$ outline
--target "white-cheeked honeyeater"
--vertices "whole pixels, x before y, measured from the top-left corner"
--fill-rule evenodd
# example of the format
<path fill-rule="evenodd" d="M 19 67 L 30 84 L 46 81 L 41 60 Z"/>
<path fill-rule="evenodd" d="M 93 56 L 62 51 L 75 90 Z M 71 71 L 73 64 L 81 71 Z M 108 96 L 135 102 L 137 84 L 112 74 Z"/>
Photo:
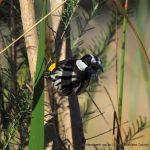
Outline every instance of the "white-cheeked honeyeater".
<path fill-rule="evenodd" d="M 89 84 L 91 76 L 94 74 L 96 74 L 100 71 L 103 71 L 102 62 L 98 57 L 91 55 L 88 54 L 79 59 L 72 58 L 57 62 L 58 63 L 51 63 L 47 69 L 48 77 L 49 78 L 52 80 L 54 88 L 56 89 L 59 94 L 60 95 L 62 96 L 77 95 L 85 91 L 85 90 Z"/>

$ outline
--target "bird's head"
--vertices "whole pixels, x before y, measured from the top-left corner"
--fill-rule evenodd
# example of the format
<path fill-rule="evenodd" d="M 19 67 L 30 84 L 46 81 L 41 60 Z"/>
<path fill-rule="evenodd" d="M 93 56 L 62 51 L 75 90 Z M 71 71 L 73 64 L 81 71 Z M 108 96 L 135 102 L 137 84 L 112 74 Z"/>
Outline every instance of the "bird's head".
<path fill-rule="evenodd" d="M 96 74 L 100 71 L 104 72 L 103 71 L 102 62 L 98 57 L 91 55 L 88 54 L 88 55 L 83 56 L 81 59 L 84 64 L 85 62 L 86 68 L 85 67 L 86 71 L 90 73 L 91 74 Z"/>

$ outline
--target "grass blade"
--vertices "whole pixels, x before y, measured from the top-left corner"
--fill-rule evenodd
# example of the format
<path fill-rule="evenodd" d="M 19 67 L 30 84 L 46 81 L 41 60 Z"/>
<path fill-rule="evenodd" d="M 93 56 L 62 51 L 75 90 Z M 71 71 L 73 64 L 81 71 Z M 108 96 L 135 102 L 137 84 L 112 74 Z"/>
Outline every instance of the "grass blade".
<path fill-rule="evenodd" d="M 44 67 L 45 49 L 45 21 L 43 21 L 40 26 L 40 32 L 39 43 L 39 47 L 37 56 L 36 73 L 34 89 L 33 104 L 33 109 L 31 123 L 30 135 L 29 148 L 31 150 L 40 150 L 44 149 L 44 71 L 45 65 Z M 45 0 L 43 4 L 43 8 L 42 17 L 46 14 L 46 0 Z"/>

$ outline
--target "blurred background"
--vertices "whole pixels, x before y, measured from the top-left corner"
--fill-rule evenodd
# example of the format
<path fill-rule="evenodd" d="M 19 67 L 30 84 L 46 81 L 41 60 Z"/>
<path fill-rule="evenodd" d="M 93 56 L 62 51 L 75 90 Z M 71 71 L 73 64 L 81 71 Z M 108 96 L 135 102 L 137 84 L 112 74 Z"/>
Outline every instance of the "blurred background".
<path fill-rule="evenodd" d="M 109 149 L 109 147 L 95 144 L 110 144 L 114 143 L 114 137 L 113 132 L 114 124 L 114 110 L 112 104 L 113 103 L 117 112 L 118 108 L 117 88 L 119 97 L 120 89 L 119 87 L 121 74 L 120 65 L 122 61 L 121 56 L 121 49 L 123 41 L 123 17 L 114 5 L 112 0 L 81 0 L 70 22 L 71 30 L 71 48 L 73 56 L 78 57 L 79 58 L 88 53 L 96 55 L 102 59 L 104 67 L 104 73 L 99 75 L 99 80 L 93 77 L 87 90 L 88 91 L 78 96 L 79 101 L 84 133 L 86 141 L 85 150 L 94 150 Z M 125 51 L 123 92 L 121 128 L 123 141 L 129 144 L 136 144 L 140 146 L 126 146 L 125 149 L 146 150 L 150 150 L 150 130 L 149 126 L 150 116 L 150 69 L 147 61 L 143 54 L 141 45 L 131 26 L 127 22 L 125 40 Z M 3 132 L 0 132 L 0 147 L 6 145 L 5 140 L 10 144 L 10 149 L 17 149 L 14 142 L 23 141 L 19 146 L 23 149 L 28 149 L 29 135 L 28 128 L 30 124 L 29 118 L 30 107 L 32 98 L 30 89 L 24 85 L 31 82 L 28 60 L 24 40 L 22 39 L 13 47 L 9 49 L 13 51 L 16 49 L 17 57 L 10 51 L 0 54 L 1 76 L 0 86 L 1 94 L 4 87 L 4 97 L 0 94 L 1 113 L 0 118 L 0 126 Z M 13 7 L 9 1 L 0 0 L 0 51 L 10 43 L 23 32 L 20 11 L 19 1 L 14 2 Z M 149 41 L 150 43 L 150 21 L 149 17 L 150 9 L 150 0 L 128 0 L 128 7 L 127 14 L 133 26 L 139 34 L 140 39 L 142 40 L 148 56 L 150 60 Z M 23 110 L 25 114 L 22 114 L 21 123 L 13 130 L 13 134 L 20 135 L 17 140 L 8 141 L 8 136 L 3 129 L 12 129 L 11 126 L 13 123 L 13 117 Z M 34 1 L 36 20 L 39 20 L 41 16 L 42 6 L 43 1 Z M 16 35 L 13 34 L 12 25 L 10 21 L 11 16 L 9 11 L 14 10 L 16 29 Z M 106 120 L 102 116 L 92 101 L 93 100 L 95 102 L 103 114 Z M 21 64 L 19 68 L 14 72 L 15 63 Z M 116 84 L 116 74 L 118 75 L 118 88 Z M 116 73 L 116 59 L 117 59 L 117 67 L 118 69 Z M 5 121 L 11 123 L 9 124 L 4 124 Z M 8 117 L 4 121 L 5 115 Z M 14 87 L 17 81 L 17 85 L 14 89 Z M 116 48 L 117 50 L 117 58 L 116 56 Z M 4 135 L 7 138 L 3 139 Z M 111 96 L 112 101 L 109 100 Z M 14 93 L 20 93 L 15 95 Z M 12 105 L 15 106 L 13 109 Z"/>
<path fill-rule="evenodd" d="M 149 83 L 150 85 L 149 74 L 150 72 L 148 67 L 146 66 L 145 61 L 141 55 L 141 47 L 135 35 L 129 25 L 127 25 L 126 37 L 125 52 L 125 66 L 123 100 L 122 123 L 128 122 L 121 127 L 127 132 L 133 122 L 136 126 L 136 121 L 140 116 L 146 118 L 149 123 L 150 117 L 150 98 L 149 89 L 150 91 Z M 149 1 L 129 1 L 129 17 L 132 23 L 138 32 L 143 41 L 145 47 L 150 58 L 149 43 L 150 32 L 149 28 L 150 24 L 150 20 L 148 16 L 149 12 Z M 96 27 L 88 32 L 82 37 L 84 41 L 82 47 L 86 49 L 92 42 L 92 38 L 100 38 L 104 32 L 107 32 L 107 26 L 110 20 L 112 7 L 111 3 L 99 9 L 99 15 L 93 20 L 89 24 L 90 27 Z M 94 137 L 86 142 L 88 143 L 112 143 L 112 131 L 107 133 L 104 132 L 109 131 L 109 129 L 102 117 L 98 117 L 91 120 L 86 123 L 86 138 Z M 102 76 L 106 76 L 102 81 L 105 86 L 110 94 L 117 111 L 118 105 L 116 90 L 116 77 L 115 60 L 113 59 L 116 55 L 116 46 L 115 37 L 113 37 L 114 41 L 107 47 L 107 63 L 111 63 L 113 64 L 111 68 L 105 70 Z M 102 87 L 97 87 L 96 90 L 102 91 L 95 93 L 93 98 L 99 107 L 102 111 L 109 122 L 109 126 L 113 127 L 113 113 L 114 111 L 112 107 L 108 96 L 105 91 Z M 142 136 L 140 138 L 130 142 L 136 144 L 140 143 L 147 144 L 149 145 L 150 141 L 150 134 L 149 136 L 150 129 L 148 128 L 143 131 L 134 137 Z M 122 27 L 119 27 L 118 32 L 119 36 L 118 37 L 119 46 L 118 51 L 118 69 L 120 62 L 121 40 L 122 36 Z M 125 149 L 137 149 L 141 150 L 150 149 L 150 146 L 126 146 Z M 79 98 L 81 103 L 87 103 L 82 99 L 84 99 L 82 94 Z M 87 146 L 86 149 L 89 150 L 96 149 L 91 146 Z M 86 7 L 87 10 L 86 2 L 83 2 L 83 7 Z M 91 109 L 96 110 L 95 106 L 92 105 Z M 95 116 L 98 115 L 98 112 L 94 112 Z M 100 146 L 97 146 L 97 149 L 100 149 Z M 121 70 L 119 68 L 118 72 Z"/>

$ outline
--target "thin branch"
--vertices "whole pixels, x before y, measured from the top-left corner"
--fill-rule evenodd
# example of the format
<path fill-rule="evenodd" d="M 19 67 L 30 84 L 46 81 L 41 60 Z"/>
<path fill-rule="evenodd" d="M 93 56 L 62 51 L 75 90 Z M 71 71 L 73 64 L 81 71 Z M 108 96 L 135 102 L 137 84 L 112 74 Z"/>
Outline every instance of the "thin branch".
<path fill-rule="evenodd" d="M 94 138 L 96 138 L 102 135 L 104 135 L 114 130 L 113 128 L 104 132 L 91 137 L 87 138 L 86 139 L 86 140 L 90 140 Z M 125 122 L 120 125 L 120 126 L 124 125 L 128 123 L 128 121 Z M 114 128 L 117 129 L 117 127 Z"/>
<path fill-rule="evenodd" d="M 119 120 L 117 116 L 117 113 L 115 107 L 113 103 L 113 101 L 110 95 L 110 94 L 105 86 L 103 84 L 103 87 L 106 93 L 107 94 L 112 105 L 115 113 L 116 113 L 116 117 L 117 127 L 120 137 L 121 142 L 123 145 L 123 140 L 121 135 L 121 131 L 120 127 L 121 127 L 119 124 Z"/>
<path fill-rule="evenodd" d="M 118 45 L 119 47 L 118 40 L 118 13 L 116 9 L 116 39 L 115 37 L 116 45 L 116 96 L 118 102 Z"/>
<path fill-rule="evenodd" d="M 97 105 L 88 91 L 86 91 L 90 98 L 93 103 L 99 112 L 102 116 L 105 122 L 108 126 L 110 129 L 110 126 L 108 122 L 101 111 Z"/>

